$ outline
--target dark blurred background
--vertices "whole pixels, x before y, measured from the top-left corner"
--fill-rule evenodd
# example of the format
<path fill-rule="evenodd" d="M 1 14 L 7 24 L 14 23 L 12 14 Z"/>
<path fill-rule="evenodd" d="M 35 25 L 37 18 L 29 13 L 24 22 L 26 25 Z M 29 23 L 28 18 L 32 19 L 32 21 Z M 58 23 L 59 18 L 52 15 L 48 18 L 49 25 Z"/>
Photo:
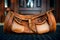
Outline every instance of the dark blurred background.
<path fill-rule="evenodd" d="M 16 0 L 0 0 L 0 22 L 3 22 L 5 18 L 6 15 L 5 10 L 6 7 L 10 7 L 14 9 L 14 7 L 11 7 L 11 5 L 14 6 L 14 5 L 12 5 L 12 2 L 14 4 L 14 1 L 16 1 Z M 53 12 L 54 12 L 54 15 L 58 24 L 60 22 L 60 3 L 59 2 L 60 2 L 60 0 L 50 0 L 50 4 L 49 5 L 50 5 L 50 8 L 54 8 L 54 11 Z M 18 5 L 17 3 L 16 5 Z M 18 3 L 18 2 L 17 2 Z M 17 6 L 18 7 L 18 6 Z M 16 9 L 17 9 L 17 8 Z M 17 11 L 17 10 L 16 10 Z"/>

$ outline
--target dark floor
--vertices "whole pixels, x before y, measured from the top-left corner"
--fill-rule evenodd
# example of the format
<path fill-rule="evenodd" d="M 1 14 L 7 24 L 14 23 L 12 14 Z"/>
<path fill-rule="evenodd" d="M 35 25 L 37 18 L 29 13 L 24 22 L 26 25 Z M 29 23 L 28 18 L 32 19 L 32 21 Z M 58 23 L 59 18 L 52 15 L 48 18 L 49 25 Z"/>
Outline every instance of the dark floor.
<path fill-rule="evenodd" d="M 55 33 L 52 32 L 52 33 L 41 34 L 43 35 L 35 34 L 20 34 L 8 33 L 4 33 L 3 30 L 3 26 L 0 26 L 0 40 L 60 40 L 60 26 L 58 24 L 57 29 Z"/>

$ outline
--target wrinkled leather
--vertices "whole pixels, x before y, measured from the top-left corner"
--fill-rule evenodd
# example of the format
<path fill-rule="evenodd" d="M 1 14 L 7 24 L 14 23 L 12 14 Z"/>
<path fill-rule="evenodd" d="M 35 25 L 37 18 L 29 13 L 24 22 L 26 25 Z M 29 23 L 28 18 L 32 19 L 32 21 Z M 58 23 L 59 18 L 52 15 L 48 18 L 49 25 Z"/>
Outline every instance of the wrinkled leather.
<path fill-rule="evenodd" d="M 49 11 L 42 15 L 38 14 L 39 15 L 22 15 L 15 12 L 9 11 L 6 17 L 4 25 L 4 31 L 6 31 L 10 32 L 11 31 L 17 33 L 36 33 L 40 34 L 45 33 L 52 31 L 56 31 L 56 22 L 54 17 L 51 11 Z"/>

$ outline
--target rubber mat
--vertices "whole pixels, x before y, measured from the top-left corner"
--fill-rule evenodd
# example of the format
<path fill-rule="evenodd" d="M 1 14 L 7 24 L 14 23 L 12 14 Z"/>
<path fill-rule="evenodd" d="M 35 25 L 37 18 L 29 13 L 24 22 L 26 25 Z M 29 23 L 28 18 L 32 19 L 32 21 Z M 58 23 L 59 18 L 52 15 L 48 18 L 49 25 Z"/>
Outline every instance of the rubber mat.
<path fill-rule="evenodd" d="M 10 33 L 4 33 L 3 30 L 3 26 L 0 26 L 0 40 L 60 40 L 60 26 L 58 25 L 57 24 L 57 28 L 56 32 L 51 32 L 43 34 L 22 34 Z"/>

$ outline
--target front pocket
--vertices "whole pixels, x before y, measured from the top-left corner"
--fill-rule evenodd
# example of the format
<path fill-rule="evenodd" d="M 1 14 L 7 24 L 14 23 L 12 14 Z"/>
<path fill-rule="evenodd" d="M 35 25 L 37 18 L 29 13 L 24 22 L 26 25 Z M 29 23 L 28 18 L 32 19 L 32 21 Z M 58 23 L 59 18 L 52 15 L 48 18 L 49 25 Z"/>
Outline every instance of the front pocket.
<path fill-rule="evenodd" d="M 18 33 L 24 32 L 24 26 L 22 25 L 20 25 L 14 21 L 13 22 L 12 27 L 12 31 Z"/>
<path fill-rule="evenodd" d="M 37 31 L 39 33 L 44 33 L 49 32 L 49 26 L 47 22 L 43 23 L 45 24 L 40 25 L 36 25 Z"/>

